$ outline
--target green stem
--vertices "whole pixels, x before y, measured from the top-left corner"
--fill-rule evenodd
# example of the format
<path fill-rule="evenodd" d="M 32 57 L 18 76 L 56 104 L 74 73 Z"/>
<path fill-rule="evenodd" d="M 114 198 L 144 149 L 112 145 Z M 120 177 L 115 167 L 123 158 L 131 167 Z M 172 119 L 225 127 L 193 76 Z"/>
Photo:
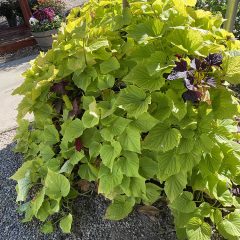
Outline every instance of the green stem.
<path fill-rule="evenodd" d="M 228 0 L 227 6 L 227 10 L 225 18 L 228 20 L 224 23 L 224 28 L 228 31 L 232 32 L 234 28 L 234 25 L 236 18 L 238 10 L 238 8 L 239 0 Z"/>
<path fill-rule="evenodd" d="M 122 5 L 123 9 L 128 8 L 126 7 L 130 7 L 128 0 L 122 0 Z"/>

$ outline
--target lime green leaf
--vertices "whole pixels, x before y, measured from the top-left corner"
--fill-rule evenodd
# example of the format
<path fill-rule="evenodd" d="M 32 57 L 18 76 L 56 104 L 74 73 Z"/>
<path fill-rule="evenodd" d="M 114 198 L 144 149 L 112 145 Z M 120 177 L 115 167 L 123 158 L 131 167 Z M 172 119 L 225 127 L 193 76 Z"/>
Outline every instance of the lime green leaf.
<path fill-rule="evenodd" d="M 63 233 L 69 233 L 71 232 L 72 220 L 73 219 L 71 214 L 69 213 L 68 215 L 61 219 L 60 224 L 59 224 L 61 229 Z"/>
<path fill-rule="evenodd" d="M 90 51 L 95 51 L 99 49 L 100 48 L 104 47 L 108 47 L 109 45 L 108 40 L 99 40 L 101 41 L 97 41 L 93 43 L 88 47 L 85 48 Z"/>
<path fill-rule="evenodd" d="M 193 197 L 192 193 L 184 191 L 181 195 L 174 199 L 170 205 L 171 209 L 174 209 L 180 212 L 185 213 L 191 213 L 195 211 L 196 209 L 196 205 L 194 201 L 193 202 Z"/>
<path fill-rule="evenodd" d="M 26 201 L 27 195 L 29 191 L 29 190 L 32 186 L 30 171 L 31 173 L 30 169 L 27 173 L 26 171 L 25 177 L 17 181 L 18 183 L 16 188 L 17 192 L 17 200 L 15 201 Z"/>
<path fill-rule="evenodd" d="M 132 38 L 138 42 L 139 43 L 146 43 L 151 39 L 161 36 L 161 34 L 164 24 L 160 19 L 155 19 L 146 22 L 135 25 L 130 26 L 127 30 L 128 34 L 128 37 Z"/>
<path fill-rule="evenodd" d="M 239 237 L 240 235 L 240 214 L 236 212 L 235 212 L 229 214 L 221 221 L 219 223 L 217 226 L 217 227 L 219 231 L 224 237 L 228 239 L 232 239 L 234 237 Z"/>
<path fill-rule="evenodd" d="M 163 124 L 158 124 L 152 129 L 144 140 L 143 147 L 146 149 L 157 151 L 163 151 L 165 152 L 170 150 L 178 146 L 180 142 L 181 136 L 180 132 L 176 128 L 172 128 L 167 126 Z"/>
<path fill-rule="evenodd" d="M 129 177 L 135 177 L 139 176 L 138 170 L 139 168 L 139 161 L 138 156 L 137 154 L 132 152 L 127 152 L 127 151 L 123 153 L 123 157 L 120 157 L 118 161 L 119 161 L 119 165 L 121 168 L 122 173 Z"/>
<path fill-rule="evenodd" d="M 48 161 L 54 157 L 55 155 L 55 154 L 53 150 L 49 145 L 41 144 L 40 145 L 40 153 L 43 159 L 43 160 Z"/>
<path fill-rule="evenodd" d="M 127 196 L 131 197 L 142 197 L 146 195 L 146 187 L 145 183 L 146 179 L 140 176 L 138 177 L 128 177 L 124 176 L 123 180 L 120 186 L 123 191 Z"/>
<path fill-rule="evenodd" d="M 222 66 L 224 70 L 225 74 L 224 79 L 229 82 L 233 84 L 239 84 L 240 82 L 240 56 L 231 56 L 231 54 L 228 54 L 228 55 L 224 57 L 223 62 L 223 66 Z"/>
<path fill-rule="evenodd" d="M 158 90 L 164 85 L 165 81 L 165 79 L 159 73 L 153 74 L 150 75 L 146 66 L 144 65 L 146 64 L 138 64 L 138 65 L 134 67 L 131 71 L 124 79 L 125 82 L 136 84 L 139 87 L 145 90 L 154 91 L 154 90 Z"/>
<path fill-rule="evenodd" d="M 147 111 L 146 113 L 144 113 L 137 118 L 137 119 L 133 121 L 130 125 L 138 129 L 143 132 L 147 132 L 153 128 L 158 122 L 159 124 L 159 121 L 148 113 Z"/>
<path fill-rule="evenodd" d="M 116 142 L 112 142 L 110 146 L 110 144 L 103 144 L 100 150 L 100 154 L 103 164 L 108 167 L 108 168 L 112 170 L 114 162 L 114 161 L 120 154 L 122 149 L 120 143 L 115 141 Z"/>
<path fill-rule="evenodd" d="M 48 170 L 48 172 L 47 176 L 45 180 L 46 194 L 47 195 L 52 199 L 58 199 L 62 197 L 66 197 L 68 194 L 70 190 L 70 185 L 69 181 L 64 175 L 56 173 L 50 170 Z"/>
<path fill-rule="evenodd" d="M 107 60 L 100 64 L 100 67 L 101 73 L 106 74 L 115 70 L 119 69 L 120 67 L 120 65 L 118 61 L 115 57 L 111 57 L 111 58 Z"/>
<path fill-rule="evenodd" d="M 45 223 L 41 228 L 41 232 L 43 232 L 45 234 L 52 233 L 54 229 L 53 224 L 49 221 Z"/>
<path fill-rule="evenodd" d="M 210 225 L 205 222 L 203 222 L 200 218 L 194 217 L 188 222 L 187 227 L 187 235 L 189 240 L 197 240 L 195 239 L 202 240 L 210 240 L 211 238 L 211 229 Z"/>
<path fill-rule="evenodd" d="M 86 92 L 86 91 L 88 87 L 91 83 L 97 76 L 97 74 L 96 70 L 92 67 L 88 67 L 83 71 L 85 72 L 79 71 L 81 72 L 76 71 L 74 72 L 73 77 L 72 79 L 76 86 Z"/>
<path fill-rule="evenodd" d="M 54 125 L 49 125 L 44 127 L 44 142 L 45 140 L 46 144 L 53 145 L 59 142 L 59 135 L 57 130 Z"/>
<path fill-rule="evenodd" d="M 141 136 L 138 130 L 132 127 L 127 127 L 123 133 L 119 136 L 119 141 L 122 147 L 122 149 L 134 152 L 141 153 L 141 148 L 140 144 Z"/>
<path fill-rule="evenodd" d="M 168 39 L 172 44 L 172 45 L 176 47 L 176 51 L 177 51 L 180 53 L 196 54 L 201 48 L 203 45 L 203 39 L 202 35 L 199 31 L 191 29 L 175 29 L 168 35 Z"/>
<path fill-rule="evenodd" d="M 98 169 L 91 164 L 89 163 L 87 164 L 82 164 L 79 169 L 78 174 L 81 178 L 89 181 L 96 181 L 98 176 Z"/>
<path fill-rule="evenodd" d="M 132 211 L 133 207 L 135 204 L 135 199 L 131 197 L 122 196 L 118 196 L 118 197 L 114 199 L 110 206 L 108 207 L 106 211 L 105 218 L 111 220 L 120 220 L 128 216 L 128 214 Z"/>
<path fill-rule="evenodd" d="M 102 90 L 106 89 L 111 88 L 114 86 L 115 80 L 113 76 L 109 74 L 105 75 L 100 75 L 98 76 L 97 85 L 98 89 Z"/>
<path fill-rule="evenodd" d="M 135 86 L 129 86 L 125 89 L 121 90 L 118 98 L 117 103 L 118 107 L 122 108 L 127 111 L 129 116 L 132 116 L 136 118 L 140 115 L 148 111 L 148 106 L 151 102 L 151 97 L 146 95 L 146 93 L 141 89 Z"/>
<path fill-rule="evenodd" d="M 186 173 L 183 173 L 181 172 L 166 179 L 165 185 L 164 189 L 169 200 L 172 202 L 182 193 L 184 188 L 186 187 L 187 181 L 187 177 Z"/>
<path fill-rule="evenodd" d="M 64 131 L 62 128 L 63 137 L 63 141 L 70 142 L 71 142 L 77 138 L 82 135 L 83 131 L 83 124 L 81 120 L 79 119 L 75 119 L 75 120 L 68 122 L 69 123 L 65 126 Z"/>
<path fill-rule="evenodd" d="M 157 174 L 158 170 L 158 165 L 156 161 L 149 157 L 143 155 L 143 156 L 140 157 L 140 170 L 139 170 L 141 175 L 146 178 L 152 178 Z"/>
<path fill-rule="evenodd" d="M 175 153 L 174 151 L 169 151 L 165 153 L 159 153 L 158 156 L 157 160 L 158 162 L 158 171 L 157 175 L 160 181 L 164 181 L 165 180 L 171 176 L 179 172 L 181 167 L 181 164 L 178 157 Z M 181 183 L 183 184 L 182 180 Z M 182 178 L 178 179 L 181 180 L 181 179 Z"/>
<path fill-rule="evenodd" d="M 45 188 L 43 188 L 35 197 L 31 202 L 31 206 L 33 214 L 36 216 L 37 216 L 38 212 L 42 205 L 44 201 L 45 192 Z"/>
<path fill-rule="evenodd" d="M 99 120 L 99 116 L 95 113 L 88 110 L 84 112 L 82 119 L 83 126 L 86 128 L 91 128 L 98 124 Z"/>
<path fill-rule="evenodd" d="M 146 183 L 146 197 L 144 197 L 143 202 L 143 203 L 147 205 L 151 205 L 157 201 L 160 197 L 162 189 L 160 187 L 155 184 L 151 183 Z"/>
<path fill-rule="evenodd" d="M 98 193 L 102 193 L 103 194 L 109 198 L 112 199 L 114 195 L 113 194 L 115 187 L 121 184 L 123 177 L 123 175 L 120 168 L 117 166 L 115 166 L 111 173 L 110 169 L 103 165 L 100 167 L 99 176 L 99 182 Z"/>

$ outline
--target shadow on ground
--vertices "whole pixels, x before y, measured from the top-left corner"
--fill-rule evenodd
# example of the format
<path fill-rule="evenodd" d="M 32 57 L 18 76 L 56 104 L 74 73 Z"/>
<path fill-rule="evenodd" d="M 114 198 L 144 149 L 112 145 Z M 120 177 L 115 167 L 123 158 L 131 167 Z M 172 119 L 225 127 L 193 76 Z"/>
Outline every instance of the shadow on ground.
<path fill-rule="evenodd" d="M 74 222 L 72 230 L 72 234 L 64 235 L 58 229 L 54 234 L 44 235 L 39 232 L 40 223 L 36 220 L 29 223 L 20 223 L 21 217 L 19 213 L 17 213 L 17 205 L 15 201 L 16 196 L 15 191 L 15 182 L 8 178 L 18 169 L 22 162 L 22 158 L 20 154 L 13 153 L 12 150 L 15 144 L 11 142 L 16 131 L 11 131 L 0 135 L 0 214 L 1 218 L 0 223 L 0 239 L 9 240 L 136 240 L 157 240 L 161 239 L 166 240 L 176 240 L 172 218 L 169 211 L 166 206 L 159 206 L 161 210 L 161 213 L 158 219 L 152 220 L 147 216 L 139 213 L 135 211 L 127 218 L 118 222 L 105 220 L 103 218 L 108 202 L 101 196 L 80 197 L 73 203 Z"/>

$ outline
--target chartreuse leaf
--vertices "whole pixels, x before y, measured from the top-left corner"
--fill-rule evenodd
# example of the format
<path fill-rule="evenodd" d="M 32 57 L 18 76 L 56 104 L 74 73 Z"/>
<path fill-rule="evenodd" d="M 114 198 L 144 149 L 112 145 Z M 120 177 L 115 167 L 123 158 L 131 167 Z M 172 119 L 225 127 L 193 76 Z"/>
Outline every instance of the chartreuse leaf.
<path fill-rule="evenodd" d="M 186 173 L 180 172 L 180 173 L 173 175 L 166 179 L 165 185 L 164 189 L 169 200 L 172 202 L 176 199 L 186 186 L 187 182 L 187 177 Z"/>
<path fill-rule="evenodd" d="M 164 181 L 165 180 L 171 176 L 176 174 L 180 171 L 181 165 L 181 161 L 180 163 L 179 158 L 175 153 L 175 151 L 169 151 L 165 153 L 159 153 L 158 156 L 157 160 L 158 164 L 158 170 L 157 175 L 160 181 Z M 183 181 L 180 175 L 179 178 L 180 179 L 173 179 L 173 181 L 179 188 L 179 184 L 182 185 L 183 185 Z M 177 183 L 179 181 L 180 181 L 178 184 Z M 174 180 L 178 181 L 176 182 Z M 175 190 L 176 192 L 176 189 Z"/>
<path fill-rule="evenodd" d="M 54 229 L 53 224 L 49 221 L 45 223 L 41 228 L 41 232 L 46 233 L 44 234 L 52 233 Z"/>
<path fill-rule="evenodd" d="M 196 209 L 196 205 L 194 201 L 193 202 L 193 197 L 192 193 L 184 191 L 178 197 L 174 199 L 170 205 L 171 208 L 183 213 L 191 213 L 195 211 Z"/>
<path fill-rule="evenodd" d="M 132 122 L 131 123 L 130 125 L 138 129 L 143 132 L 147 132 L 153 128 L 159 121 L 148 113 L 147 111 L 146 113 L 144 113 L 137 118 L 137 119 Z"/>
<path fill-rule="evenodd" d="M 15 201 L 25 201 L 27 197 L 28 192 L 32 185 L 30 174 L 30 169 L 25 175 L 25 177 L 17 181 L 18 183 L 16 188 L 17 192 L 17 200 Z"/>
<path fill-rule="evenodd" d="M 86 128 L 91 128 L 98 124 L 99 120 L 99 116 L 96 114 L 88 110 L 86 111 L 85 111 L 83 116 L 82 119 L 83 126 Z"/>
<path fill-rule="evenodd" d="M 62 197 L 66 197 L 68 194 L 70 190 L 70 185 L 69 181 L 64 175 L 57 173 L 54 172 L 50 170 L 48 170 L 48 173 L 45 180 L 46 194 L 47 195 L 52 199 L 58 199 Z"/>
<path fill-rule="evenodd" d="M 43 188 L 36 196 L 31 202 L 32 213 L 36 216 L 37 216 L 38 212 L 42 205 L 44 201 L 45 192 L 45 188 Z"/>
<path fill-rule="evenodd" d="M 119 186 L 121 184 L 123 177 L 123 175 L 119 167 L 115 165 L 112 171 L 112 173 L 109 168 L 108 168 L 103 165 L 101 165 L 98 176 L 99 178 L 99 182 L 98 193 L 101 193 L 108 197 L 108 198 L 113 199 L 114 193 L 113 195 L 115 187 Z"/>
<path fill-rule="evenodd" d="M 119 142 L 115 141 L 110 144 L 103 144 L 100 150 L 100 154 L 103 164 L 111 170 L 112 170 L 114 164 L 114 160 L 120 155 L 122 148 Z"/>
<path fill-rule="evenodd" d="M 160 197 L 160 196 L 162 189 L 158 186 L 156 184 L 150 183 L 146 183 L 146 196 L 144 196 L 143 201 L 143 203 L 147 205 L 151 205 L 157 201 Z"/>
<path fill-rule="evenodd" d="M 141 138 L 140 131 L 139 133 L 138 129 L 131 127 L 127 127 L 124 132 L 120 135 L 119 140 L 120 143 L 123 149 L 126 150 L 139 153 L 141 152 L 140 142 Z"/>
<path fill-rule="evenodd" d="M 165 152 L 170 150 L 179 145 L 181 137 L 181 135 L 178 129 L 169 127 L 169 126 L 163 124 L 159 124 L 154 127 L 154 128 L 150 130 L 147 136 L 144 140 L 143 144 L 143 148 L 146 149 L 157 151 L 161 151 Z"/>
<path fill-rule="evenodd" d="M 187 227 L 187 235 L 189 240 L 197 240 L 195 239 L 202 240 L 207 240 L 211 239 L 211 229 L 210 225 L 200 219 L 201 218 L 194 217 L 188 222 Z"/>
<path fill-rule="evenodd" d="M 240 215 L 236 210 L 235 212 L 228 214 L 223 220 L 218 223 L 217 227 L 220 233 L 227 239 L 236 239 L 233 237 L 239 237 L 240 235 Z"/>
<path fill-rule="evenodd" d="M 115 57 L 111 57 L 111 58 L 107 60 L 100 64 L 100 67 L 101 73 L 106 74 L 115 70 L 119 69 L 120 67 L 120 65 L 118 61 Z"/>
<path fill-rule="evenodd" d="M 142 176 L 146 178 L 152 178 L 157 174 L 158 170 L 158 163 L 153 159 L 147 156 L 144 156 L 144 155 L 140 157 L 140 169 L 139 169 L 141 176 Z"/>
<path fill-rule="evenodd" d="M 158 90 L 164 85 L 165 81 L 165 80 L 158 72 L 154 73 L 156 74 L 148 73 L 148 70 L 145 64 L 138 64 L 138 65 L 134 67 L 131 71 L 124 79 L 125 82 L 132 83 L 145 90 L 154 91 L 154 90 Z"/>
<path fill-rule="evenodd" d="M 71 232 L 72 220 L 73 219 L 71 214 L 69 213 L 68 215 L 61 219 L 60 224 L 59 224 L 61 229 L 63 233 L 69 233 Z"/>
<path fill-rule="evenodd" d="M 44 139 L 46 143 L 46 144 L 53 145 L 59 142 L 59 136 L 58 132 L 55 127 L 54 125 L 47 125 L 49 126 L 45 126 L 44 129 Z"/>
<path fill-rule="evenodd" d="M 179 53 L 198 54 L 198 52 L 201 48 L 203 44 L 203 39 L 202 35 L 199 31 L 191 29 L 175 29 L 168 35 L 168 39 L 171 44 L 176 47 L 176 51 L 180 52 Z M 177 35 L 178 37 L 175 36 Z"/>
<path fill-rule="evenodd" d="M 240 56 L 236 55 L 238 56 L 231 55 L 231 53 L 229 53 L 224 57 L 223 62 L 223 68 L 225 73 L 224 80 L 225 80 L 233 84 L 239 84 L 240 74 Z"/>
<path fill-rule="evenodd" d="M 68 121 L 66 125 L 62 126 L 63 140 L 61 141 L 71 142 L 77 138 L 82 135 L 83 131 L 83 124 L 81 120 L 80 119 L 76 119 L 74 120 L 69 122 Z"/>
<path fill-rule="evenodd" d="M 156 37 L 160 37 L 164 24 L 158 19 L 153 19 L 155 20 L 150 20 L 139 24 L 130 26 L 127 30 L 128 34 L 128 37 L 132 38 L 138 42 L 139 43 L 146 43 L 151 39 Z"/>
<path fill-rule="evenodd" d="M 78 170 L 78 175 L 83 179 L 85 179 L 89 181 L 96 181 L 96 180 L 98 176 L 98 169 L 96 167 L 89 163 L 85 164 L 80 165 L 79 172 Z"/>
<path fill-rule="evenodd" d="M 111 220 L 119 220 L 124 218 L 128 216 L 128 214 L 132 211 L 133 207 L 135 204 L 135 199 L 131 197 L 121 196 L 121 195 L 116 198 L 115 198 L 111 204 L 107 209 L 106 211 L 105 218 Z"/>
<path fill-rule="evenodd" d="M 136 118 L 148 110 L 148 106 L 151 102 L 151 97 L 146 95 L 146 94 L 142 89 L 135 86 L 129 86 L 125 89 L 121 90 L 119 96 L 117 100 L 117 106 L 127 111 L 128 115 Z"/>
<path fill-rule="evenodd" d="M 135 197 L 142 197 L 146 195 L 146 188 L 145 181 L 147 180 L 140 176 L 138 177 L 127 177 L 125 176 L 122 181 L 121 185 L 120 186 L 123 191 L 126 195 L 130 197 L 130 196 Z"/>
<path fill-rule="evenodd" d="M 128 151 L 126 151 L 123 153 L 123 157 L 120 157 L 118 161 L 120 167 L 122 172 L 127 176 L 130 177 L 138 177 L 139 175 L 138 171 L 139 167 L 139 162 L 138 155 L 136 153 Z"/>

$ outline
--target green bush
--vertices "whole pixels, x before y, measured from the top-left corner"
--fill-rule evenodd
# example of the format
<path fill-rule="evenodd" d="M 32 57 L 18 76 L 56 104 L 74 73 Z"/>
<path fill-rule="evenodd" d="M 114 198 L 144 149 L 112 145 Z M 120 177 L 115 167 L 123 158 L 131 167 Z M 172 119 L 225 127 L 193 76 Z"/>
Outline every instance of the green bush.
<path fill-rule="evenodd" d="M 81 8 L 74 9 L 69 16 L 67 24 L 61 28 L 51 50 L 38 56 L 32 64 L 31 68 L 24 73 L 25 81 L 15 92 L 24 96 L 18 110 L 17 151 L 24 154 L 25 162 L 12 178 L 17 181 L 17 201 L 23 203 L 19 209 L 26 213 L 24 221 L 30 221 L 34 217 L 45 223 L 42 229 L 45 233 L 54 230 L 49 216 L 59 212 L 62 216 L 60 226 L 64 232 L 70 232 L 72 217 L 69 207 L 72 200 L 79 195 L 78 183 L 80 179 L 96 182 L 99 192 L 112 201 L 106 212 L 106 218 L 116 221 L 127 216 L 136 204 L 150 205 L 160 199 L 166 199 L 175 219 L 176 229 L 179 239 L 210 239 L 212 232 L 218 230 L 226 239 L 237 239 L 240 235 L 239 191 L 240 179 L 240 146 L 237 142 L 238 138 L 236 117 L 239 109 L 238 101 L 227 86 L 240 82 L 240 42 L 235 40 L 233 35 L 220 28 L 223 21 L 222 17 L 202 10 L 194 10 L 195 0 L 130 1 L 130 8 L 122 9 L 121 0 L 103 1 L 92 0 Z M 34 120 L 31 125 L 23 118 L 29 112 L 34 114 Z"/>

